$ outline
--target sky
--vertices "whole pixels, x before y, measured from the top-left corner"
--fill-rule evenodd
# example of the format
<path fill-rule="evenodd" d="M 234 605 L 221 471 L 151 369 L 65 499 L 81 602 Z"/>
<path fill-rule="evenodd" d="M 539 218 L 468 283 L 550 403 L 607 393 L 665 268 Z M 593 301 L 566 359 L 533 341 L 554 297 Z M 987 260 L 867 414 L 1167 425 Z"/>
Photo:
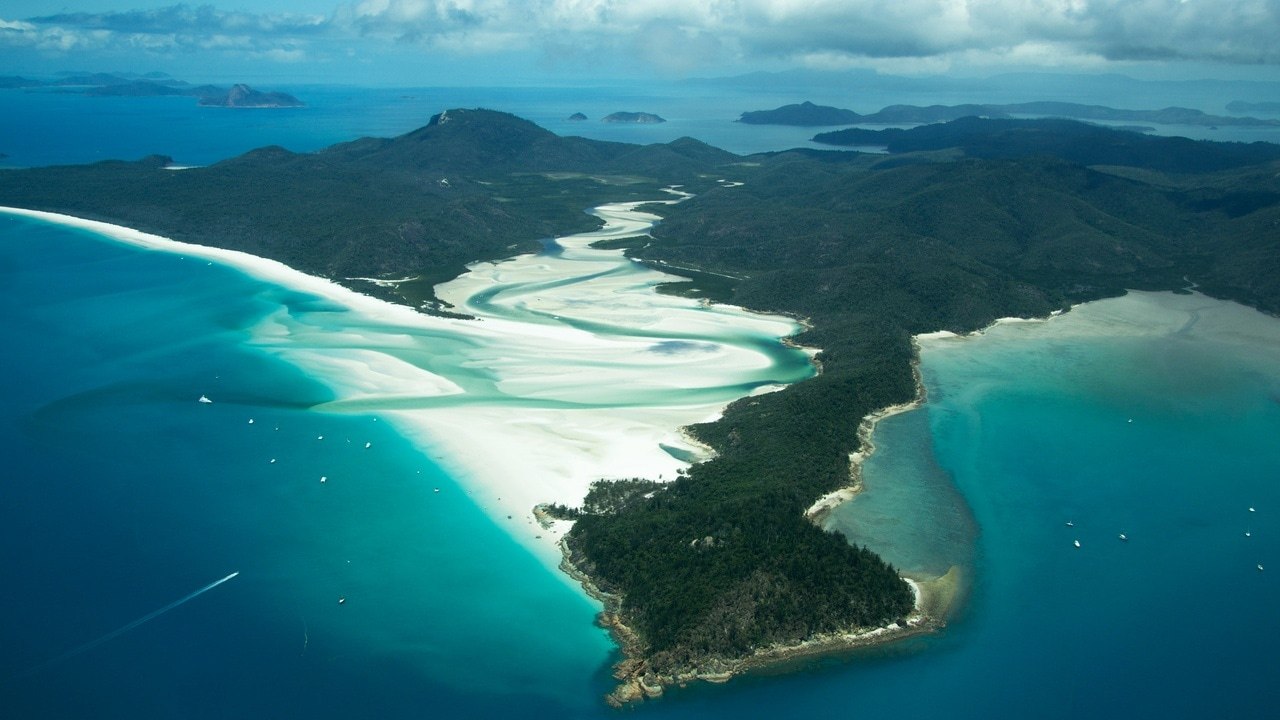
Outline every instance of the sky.
<path fill-rule="evenodd" d="M 159 0 L 0 0 L 0 75 L 48 76 L 63 71 L 165 72 L 192 81 L 236 79 L 397 85 L 565 83 L 601 80 L 729 76 L 759 71 L 872 69 L 886 74 L 979 76 L 1014 71 L 1109 72 L 1153 79 L 1226 79 L 1280 81 L 1280 0 L 524 0 L 215 0 L 202 4 L 176 4 Z"/>

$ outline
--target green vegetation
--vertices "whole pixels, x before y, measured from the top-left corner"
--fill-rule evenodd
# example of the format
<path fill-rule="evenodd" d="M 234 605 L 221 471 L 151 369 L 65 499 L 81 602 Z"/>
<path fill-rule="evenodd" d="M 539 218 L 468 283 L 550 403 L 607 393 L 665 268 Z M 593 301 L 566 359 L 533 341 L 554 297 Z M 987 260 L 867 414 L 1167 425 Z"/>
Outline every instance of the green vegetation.
<path fill-rule="evenodd" d="M 1041 145 L 1009 146 L 998 160 L 968 156 L 963 149 L 882 157 L 795 152 L 775 154 L 734 172 L 743 187 L 713 189 L 669 209 L 650 242 L 626 251 L 637 258 L 735 276 L 727 300 L 752 308 L 804 316 L 813 324 L 797 341 L 820 348 L 821 375 L 777 393 L 739 400 L 717 421 L 691 430 L 719 453 L 649 500 L 614 516 L 583 517 L 567 539 L 575 560 L 602 588 L 622 595 L 620 613 L 645 642 L 642 672 L 675 673 L 698 667 L 700 657 L 739 657 L 764 643 L 819 632 L 834 622 L 876 624 L 904 611 L 885 569 L 803 521 L 802 514 L 815 498 L 847 483 L 858 423 L 867 413 L 914 397 L 911 335 L 932 330 L 973 331 L 1003 316 L 1041 316 L 1074 303 L 1122 293 L 1126 288 L 1177 289 L 1197 281 L 1203 290 L 1275 312 L 1280 309 L 1279 183 L 1273 147 L 1255 148 L 1261 164 L 1244 165 L 1245 148 L 1187 141 L 1197 162 L 1235 169 L 1191 175 L 1115 166 L 1090 168 L 1045 154 Z M 1123 158 L 1134 135 L 1069 123 L 1078 134 L 1061 139 L 1065 156 L 1090 151 L 1101 138 Z M 1023 124 L 1054 133 L 1058 122 Z M 805 565 L 788 564 L 801 547 Z M 997 136 L 1003 124 L 981 124 Z"/>
<path fill-rule="evenodd" d="M 742 159 L 689 139 L 645 147 L 559 137 L 510 116 L 477 110 L 444 112 L 421 130 L 393 139 L 363 139 L 304 156 L 269 147 L 207 168 L 170 172 L 162 160 L 0 172 L 0 202 L 109 220 L 189 241 L 242 249 L 330 277 L 421 277 L 384 292 L 394 300 L 431 307 L 430 285 L 458 274 L 465 262 L 535 249 L 539 238 L 584 229 L 596 222 L 581 209 L 606 201 L 655 198 L 665 184 L 683 183 L 696 198 L 654 210 L 666 216 L 650 238 L 622 243 L 630 256 L 687 278 L 670 289 L 809 319 L 799 342 L 821 348 L 821 375 L 782 391 L 739 400 L 718 421 L 689 429 L 718 454 L 665 486 L 640 479 L 597 484 L 579 508 L 549 507 L 548 516 L 578 518 L 566 541 L 570 561 L 612 598 L 611 609 L 627 627 L 632 677 L 685 675 L 740 659 L 765 645 L 794 643 L 822 632 L 888 623 L 910 612 L 912 595 L 895 570 L 871 552 L 807 522 L 803 512 L 821 495 L 849 483 L 849 453 L 858 449 L 857 426 L 869 412 L 914 397 L 912 334 L 941 329 L 970 332 L 1002 316 L 1036 316 L 1129 289 L 1179 289 L 1196 282 L 1202 291 L 1277 313 L 1280 304 L 1280 147 L 1153 138 L 1065 121 L 965 121 L 868 137 L 894 151 L 889 156 L 801 150 Z M 715 183 L 729 171 L 740 187 Z"/>
<path fill-rule="evenodd" d="M 925 125 L 908 130 L 890 129 L 877 131 L 853 128 L 815 135 L 813 141 L 838 146 L 884 146 L 894 154 L 959 148 L 969 157 L 991 158 L 1056 157 L 1078 165 L 1114 165 L 1147 168 L 1169 173 L 1203 173 L 1247 166 L 1280 159 L 1280 145 L 1259 142 L 1250 144 L 1195 141 L 1180 137 L 1150 136 L 1067 120 L 999 120 L 968 117 L 943 124 Z"/>
<path fill-rule="evenodd" d="M 863 116 L 851 110 L 819 105 L 807 101 L 802 103 L 787 105 L 771 110 L 743 112 L 737 122 L 748 124 L 768 124 L 802 126 L 852 125 L 862 121 Z"/>
<path fill-rule="evenodd" d="M 1209 115 L 1199 110 L 1177 107 L 1169 107 L 1157 110 L 1133 110 L 1066 102 L 1038 101 L 1012 104 L 973 104 L 918 106 L 914 105 L 890 105 L 872 114 L 861 115 L 853 111 L 806 102 L 798 105 L 787 105 L 771 110 L 743 112 L 739 122 L 753 124 L 770 124 L 804 126 L 828 125 L 934 123 L 951 121 L 967 117 L 977 117 L 1005 119 L 1020 116 L 1040 116 L 1111 122 L 1142 122 L 1162 124 L 1213 126 L 1280 126 L 1280 120 L 1247 117 Z M 1266 111 L 1267 104 L 1234 103 L 1226 107 L 1233 112 Z"/>
<path fill-rule="evenodd" d="M 0 178 L 0 203 L 110 221 L 184 241 L 235 249 L 278 260 L 306 272 L 334 279 L 358 290 L 417 307 L 436 308 L 433 286 L 459 275 L 467 263 L 538 250 L 540 238 L 593 229 L 600 222 L 583 210 L 606 201 L 655 198 L 662 183 L 677 182 L 700 186 L 694 170 L 708 159 L 733 156 L 689 139 L 647 147 L 561 137 L 501 112 L 454 110 L 436 117 L 428 126 L 394 139 L 362 139 L 305 155 L 276 147 L 263 148 L 211 166 L 180 171 L 166 170 L 167 158 L 6 171 Z M 416 276 L 420 280 L 384 288 L 346 278 L 401 278 Z M 661 183 L 644 174 L 654 169 L 664 170 Z"/>

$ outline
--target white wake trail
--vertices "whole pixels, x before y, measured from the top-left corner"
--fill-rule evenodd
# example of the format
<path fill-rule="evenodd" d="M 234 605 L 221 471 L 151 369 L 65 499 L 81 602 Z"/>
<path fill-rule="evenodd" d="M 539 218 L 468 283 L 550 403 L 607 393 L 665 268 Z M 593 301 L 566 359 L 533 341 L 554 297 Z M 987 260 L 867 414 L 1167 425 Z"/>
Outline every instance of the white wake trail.
<path fill-rule="evenodd" d="M 237 571 L 198 589 L 152 612 L 102 636 L 71 649 L 53 658 L 8 678 L 6 683 L 41 671 L 49 667 L 77 656 L 117 637 L 209 591 L 239 575 Z"/>

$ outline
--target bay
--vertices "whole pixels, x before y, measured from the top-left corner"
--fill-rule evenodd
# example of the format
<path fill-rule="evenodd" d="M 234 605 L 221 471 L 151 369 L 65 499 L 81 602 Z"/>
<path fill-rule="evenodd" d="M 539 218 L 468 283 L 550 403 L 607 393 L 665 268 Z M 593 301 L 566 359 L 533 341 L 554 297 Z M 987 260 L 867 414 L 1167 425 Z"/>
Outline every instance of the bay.
<path fill-rule="evenodd" d="M 0 490 L 0 557 L 14 578 L 0 587 L 0 705 L 6 717 L 445 716 L 611 716 L 597 698 L 609 688 L 613 645 L 590 623 L 596 608 L 494 519 L 423 447 L 371 412 L 317 413 L 335 391 L 251 341 L 265 318 L 315 310 L 316 299 L 198 261 L 110 245 L 71 230 L 0 217 L 0 324 L 7 332 L 0 434 L 7 464 Z M 957 565 L 967 570 L 969 601 L 941 634 L 815 662 L 788 676 L 764 675 L 677 691 L 638 712 L 677 718 L 812 713 L 851 717 L 944 712 L 962 717 L 1099 715 L 1254 716 L 1276 705 L 1267 650 L 1280 636 L 1269 610 L 1280 597 L 1272 569 L 1278 546 L 1276 320 L 1194 295 L 1158 312 L 1167 297 L 1138 295 L 1081 307 L 1047 324 L 1006 324 L 921 356 L 930 404 L 881 422 L 865 476 L 868 490 L 832 520 L 907 571 L 927 575 Z M 7 161 L 18 166 L 170 152 L 180 163 L 203 164 L 267 143 L 305 151 L 358 134 L 391 135 L 411 129 L 447 103 L 387 93 L 381 106 L 355 92 L 298 122 L 286 114 L 213 115 L 213 126 L 190 125 L 196 111 L 184 105 L 169 116 L 122 106 L 104 115 L 107 99 L 61 98 L 33 114 L 7 113 L 5 137 L 33 138 Z M 46 661 L 142 617 L 234 571 L 242 575 L 98 647 L 34 673 Z M 522 102 L 548 120 L 589 97 L 525 94 Z M 619 139 L 680 128 L 607 127 Z M 34 124 L 62 116 L 64 131 L 34 136 Z M 155 148 L 165 123 L 189 123 Z M 0 92 L 14 106 L 47 101 Z M 317 436 L 345 441 L 317 453 Z"/>

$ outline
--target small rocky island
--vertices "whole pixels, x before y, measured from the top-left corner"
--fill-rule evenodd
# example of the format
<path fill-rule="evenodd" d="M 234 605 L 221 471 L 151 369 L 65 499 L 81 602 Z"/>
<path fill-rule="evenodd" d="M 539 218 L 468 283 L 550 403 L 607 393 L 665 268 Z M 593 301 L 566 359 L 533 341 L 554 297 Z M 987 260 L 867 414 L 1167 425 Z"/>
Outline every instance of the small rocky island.
<path fill-rule="evenodd" d="M 616 112 L 602 118 L 602 122 L 613 123 L 654 124 L 667 122 L 664 118 L 652 113 L 642 112 Z"/>
<path fill-rule="evenodd" d="M 579 122 L 588 120 L 588 117 L 584 114 L 580 112 L 575 112 L 567 118 L 568 121 Z"/>

